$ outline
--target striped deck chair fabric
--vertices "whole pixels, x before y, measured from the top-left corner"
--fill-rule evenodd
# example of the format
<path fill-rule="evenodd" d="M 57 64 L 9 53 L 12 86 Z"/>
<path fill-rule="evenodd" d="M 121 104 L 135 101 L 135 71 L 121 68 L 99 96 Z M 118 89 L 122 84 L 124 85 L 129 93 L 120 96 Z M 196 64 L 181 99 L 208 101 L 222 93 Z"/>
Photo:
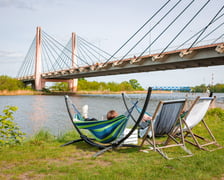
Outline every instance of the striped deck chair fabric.
<path fill-rule="evenodd" d="M 185 146 L 183 139 L 183 133 L 181 133 L 182 137 L 182 139 L 178 140 L 174 137 L 175 131 L 177 127 L 181 128 L 181 124 L 180 115 L 185 105 L 186 100 L 182 100 L 160 101 L 160 102 L 157 107 L 153 116 L 149 127 L 148 128 L 147 132 L 144 136 L 141 145 L 141 151 L 145 152 L 149 150 L 153 150 L 157 152 L 167 159 L 172 159 L 165 153 L 164 153 L 163 149 L 171 147 L 179 146 L 183 148 L 188 155 L 191 155 L 191 153 Z M 162 136 L 166 137 L 166 138 L 165 142 L 161 144 L 161 142 L 157 141 L 157 137 L 159 137 Z M 147 144 L 145 143 L 149 144 L 149 148 L 145 149 L 143 147 Z M 167 140 L 173 140 L 173 144 L 168 144 L 168 143 L 172 142 Z"/>

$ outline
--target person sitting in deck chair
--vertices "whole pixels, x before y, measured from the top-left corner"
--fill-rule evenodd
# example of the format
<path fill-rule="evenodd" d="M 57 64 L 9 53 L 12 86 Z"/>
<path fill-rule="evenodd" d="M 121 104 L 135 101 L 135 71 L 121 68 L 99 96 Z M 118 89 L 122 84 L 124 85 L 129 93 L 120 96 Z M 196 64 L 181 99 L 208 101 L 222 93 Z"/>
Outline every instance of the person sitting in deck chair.
<path fill-rule="evenodd" d="M 141 139 L 143 137 L 147 130 L 151 122 L 149 121 L 152 120 L 152 116 L 149 116 L 149 115 L 145 113 L 139 125 L 140 127 L 140 129 L 138 131 L 138 135 Z"/>

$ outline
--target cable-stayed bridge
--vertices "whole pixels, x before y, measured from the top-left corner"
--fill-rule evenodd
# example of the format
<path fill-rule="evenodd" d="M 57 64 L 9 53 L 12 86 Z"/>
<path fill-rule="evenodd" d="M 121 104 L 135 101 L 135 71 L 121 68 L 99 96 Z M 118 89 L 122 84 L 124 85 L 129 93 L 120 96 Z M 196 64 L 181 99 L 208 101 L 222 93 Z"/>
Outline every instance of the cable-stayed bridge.
<path fill-rule="evenodd" d="M 210 0 L 206 1 L 199 7 L 191 9 L 194 5 L 194 0 L 188 2 L 179 0 L 175 2 L 168 0 L 164 5 L 151 16 L 125 43 L 112 54 L 110 54 L 91 43 L 90 43 L 83 38 L 73 33 L 71 38 L 65 46 L 44 31 L 37 27 L 35 39 L 32 42 L 27 54 L 20 69 L 17 77 L 25 83 L 32 83 L 35 89 L 40 90 L 44 87 L 45 82 L 51 82 L 64 81 L 69 82 L 71 90 L 75 91 L 77 86 L 77 78 L 101 76 L 132 73 L 167 70 L 174 69 L 179 69 L 197 67 L 203 67 L 220 65 L 224 65 L 224 41 L 223 43 L 224 6 L 219 8 L 218 10 L 209 16 L 199 30 L 190 35 L 186 33 L 197 23 L 197 17 L 210 6 Z M 158 43 L 162 44 L 162 49 L 153 52 L 151 48 Z M 140 53 L 133 53 L 138 46 L 144 47 Z M 160 26 L 161 22 L 165 22 L 166 26 Z M 156 32 L 156 36 L 150 37 L 153 32 Z M 122 56 L 118 58 L 117 55 L 122 51 Z M 174 46 L 175 42 L 179 42 L 179 45 Z"/>

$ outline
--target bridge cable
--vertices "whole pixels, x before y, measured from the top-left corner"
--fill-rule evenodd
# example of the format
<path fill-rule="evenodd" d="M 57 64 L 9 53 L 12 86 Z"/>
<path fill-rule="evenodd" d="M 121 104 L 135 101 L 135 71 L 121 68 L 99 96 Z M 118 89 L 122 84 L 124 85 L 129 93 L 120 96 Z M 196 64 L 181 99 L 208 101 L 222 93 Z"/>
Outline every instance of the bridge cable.
<path fill-rule="evenodd" d="M 88 57 L 92 63 L 93 65 L 94 63 L 94 59 L 92 58 L 98 59 L 100 58 L 96 57 L 96 55 L 88 49 L 89 48 L 84 45 L 86 44 L 82 44 L 84 43 L 80 41 L 80 46 L 79 47 L 83 52 L 84 50 L 84 52 Z M 92 56 L 94 57 L 91 57 Z"/>
<path fill-rule="evenodd" d="M 93 65 L 94 63 L 94 59 L 92 58 L 98 59 L 93 52 L 92 52 L 87 48 L 89 47 L 84 46 L 86 45 L 82 43 L 84 42 L 80 42 L 80 46 L 79 47 L 86 55 L 92 63 Z"/>
<path fill-rule="evenodd" d="M 125 45 L 139 33 L 152 19 L 164 8 L 165 8 L 165 6 L 172 0 L 168 0 L 160 9 L 153 14 L 153 16 L 146 21 L 133 35 L 119 48 L 106 62 L 104 62 L 103 66 L 113 58 Z"/>
<path fill-rule="evenodd" d="M 51 67 L 50 69 L 47 62 L 47 67 L 49 73 L 52 69 L 52 67 L 55 72 L 56 70 L 53 65 L 52 60 L 50 57 L 49 53 L 47 49 L 49 48 L 47 47 L 46 46 L 46 45 L 44 41 L 42 41 L 42 43 L 43 51 L 42 51 L 44 55 L 46 58 L 47 59 L 51 62 L 48 63 L 50 63 L 50 67 Z"/>
<path fill-rule="evenodd" d="M 72 60 L 71 55 L 71 53 L 67 51 L 66 50 L 64 47 L 60 54 L 57 58 L 56 62 L 57 61 L 60 59 L 63 59 L 59 62 L 64 68 L 64 66 L 67 67 L 65 66 L 66 64 L 68 68 L 69 65 L 69 68 L 72 64 L 71 58 Z"/>
<path fill-rule="evenodd" d="M 94 57 L 91 58 L 91 57 L 87 54 L 89 58 L 90 58 L 92 62 L 93 63 L 94 63 L 93 59 L 92 58 L 93 58 L 98 59 L 97 63 L 98 62 L 100 61 L 100 57 L 102 57 L 105 59 L 107 58 L 101 53 L 99 51 L 101 51 L 104 53 L 106 53 L 106 52 L 95 46 L 92 47 L 91 45 L 93 44 L 86 42 L 88 41 L 82 41 L 82 39 L 79 39 L 79 40 L 81 47 L 82 47 L 92 56 Z M 97 49 L 92 48 L 94 47 Z M 96 50 L 100 50 L 98 51 Z M 97 57 L 98 55 L 99 57 Z M 93 51 L 90 51 L 91 50 Z"/>
<path fill-rule="evenodd" d="M 224 33 L 222 34 L 216 39 L 211 43 L 213 44 L 217 41 L 224 36 Z"/>
<path fill-rule="evenodd" d="M 42 53 L 43 57 L 42 59 L 42 63 L 43 67 L 42 65 L 43 71 L 44 72 L 50 72 L 51 70 L 50 66 L 51 68 L 52 66 L 52 58 L 50 58 L 49 51 L 48 52 L 48 47 L 45 46 L 47 46 L 45 42 L 45 41 L 42 40 Z M 45 63 L 47 66 L 47 71 L 45 71 Z M 55 69 L 54 70 L 55 72 Z"/>
<path fill-rule="evenodd" d="M 48 39 L 43 39 L 46 37 L 42 36 L 43 38 L 42 43 L 44 47 L 49 51 L 46 52 L 50 52 L 48 53 L 47 53 L 50 60 L 51 62 L 51 60 L 50 56 L 54 59 L 55 63 L 60 67 L 58 68 L 62 68 L 59 63 L 60 62 L 56 61 L 56 59 L 54 53 L 53 54 L 50 48 L 51 47 L 52 47 L 47 40 Z M 56 64 L 51 63 L 52 68 L 55 69 L 54 67 L 56 67 L 54 65 Z M 58 55 L 54 50 L 53 51 Z M 48 54 L 50 53 L 50 55 Z"/>
<path fill-rule="evenodd" d="M 82 56 L 83 57 L 86 59 L 87 59 L 89 58 L 86 58 L 86 56 L 89 57 L 93 64 L 93 61 L 88 54 L 88 52 L 87 54 L 85 49 L 84 49 L 82 44 L 80 42 L 79 47 L 80 53 Z M 85 60 L 85 63 L 89 66 L 91 65 L 86 61 L 88 60 Z"/>
<path fill-rule="evenodd" d="M 45 35 L 52 39 L 58 44 L 63 47 L 63 48 L 71 53 L 71 54 L 76 56 L 77 58 L 85 63 L 85 61 L 81 58 L 75 54 L 70 50 L 66 47 L 65 47 L 59 42 L 55 39 L 46 33 L 45 34 Z M 70 60 L 72 59 L 66 55 Z M 75 65 L 78 67 L 78 64 Z M 54 44 L 55 44 L 55 43 L 54 42 Z"/>
<path fill-rule="evenodd" d="M 63 60 L 65 59 L 62 59 L 61 54 L 59 54 L 58 50 L 57 52 L 58 49 L 61 53 L 63 51 L 54 43 L 55 42 L 51 40 L 53 39 L 48 38 L 50 37 L 44 36 L 46 41 L 47 43 L 48 41 L 48 44 L 55 53 L 56 55 L 57 53 L 57 59 L 51 52 L 53 59 L 54 57 L 55 62 L 58 64 L 59 68 L 63 68 L 62 67 L 59 62 L 58 63 L 58 59 L 62 61 L 60 61 L 61 63 L 61 64 L 65 64 L 69 69 L 69 65 Z M 57 51 L 55 48 L 54 47 L 58 48 L 57 49 Z"/>
<path fill-rule="evenodd" d="M 33 50 L 35 46 L 35 42 L 36 38 L 34 36 L 34 38 L 25 57 L 23 62 L 17 74 L 17 77 L 21 76 L 22 78 L 22 75 L 26 76 L 27 69 L 28 71 L 30 67 L 29 63 L 30 65 L 32 61 L 32 59 L 31 55 L 35 54 L 34 50 Z M 34 61 L 33 62 L 34 64 Z"/>
<path fill-rule="evenodd" d="M 224 6 L 224 4 L 220 9 L 208 24 L 199 35 L 187 50 L 188 52 L 198 40 L 201 36 L 212 23 L 216 18 L 221 11 L 223 10 Z"/>
<path fill-rule="evenodd" d="M 83 38 L 79 36 L 77 37 L 82 40 L 84 43 L 85 41 L 85 44 L 93 50 L 94 49 L 90 47 L 92 46 L 102 52 L 109 56 L 113 56 L 107 52 L 103 50 L 91 43 L 87 41 Z M 97 51 L 96 50 L 96 52 L 97 52 Z"/>
<path fill-rule="evenodd" d="M 55 41 L 52 41 L 49 37 L 45 36 L 46 39 L 45 39 L 48 43 L 49 45 L 52 49 L 58 56 L 58 58 L 60 58 L 69 69 L 70 67 L 60 56 L 58 52 L 59 51 L 55 51 L 57 50 L 53 47 L 55 47 L 59 50 L 61 51 L 61 49 L 57 46 L 56 45 L 54 42 Z M 59 66 L 60 66 L 60 69 L 61 67 L 58 61 L 56 61 Z M 53 55 L 52 53 L 52 57 L 56 57 Z M 50 42 L 53 44 L 52 46 L 50 43 Z M 44 33 L 43 33 L 44 35 L 46 34 Z M 54 59 L 56 60 L 56 58 Z"/>
<path fill-rule="evenodd" d="M 175 5 L 176 6 L 174 6 L 159 20 L 145 35 L 131 48 L 118 62 L 122 61 L 134 48 L 147 36 L 157 25 L 159 25 L 160 22 L 166 17 L 167 17 L 168 14 L 173 11 L 173 9 L 183 0 L 179 0 Z"/>
<path fill-rule="evenodd" d="M 27 69 L 27 73 L 28 71 L 30 75 L 33 75 L 35 72 L 35 58 L 36 58 L 35 54 L 36 48 L 35 47 L 35 43 L 34 43 L 32 52 L 30 52 L 29 59 L 31 59 L 27 62 L 30 63 L 26 66 L 29 67 Z"/>
<path fill-rule="evenodd" d="M 21 77 L 26 76 L 26 72 L 29 66 L 26 64 L 29 64 L 30 59 L 28 59 L 28 56 L 30 56 L 30 53 L 27 53 L 27 54 L 24 61 L 23 60 L 23 64 L 21 66 L 17 75 L 17 77 Z"/>
<path fill-rule="evenodd" d="M 165 51 L 177 38 L 186 28 L 196 17 L 208 4 L 210 1 L 211 0 L 208 0 L 199 10 L 198 12 L 197 10 L 197 12 L 188 22 L 179 32 L 168 44 L 160 53 L 158 56 L 159 56 L 163 53 L 165 52 Z"/>
<path fill-rule="evenodd" d="M 21 76 L 22 77 L 24 73 L 25 67 L 26 62 L 27 64 L 27 58 L 29 54 L 30 50 L 31 52 L 32 45 L 35 39 L 36 38 L 34 38 L 31 44 L 25 57 L 22 63 L 22 65 L 21 65 L 17 74 L 17 77 Z"/>
<path fill-rule="evenodd" d="M 193 0 L 181 11 L 169 25 L 159 34 L 155 40 L 151 43 L 150 43 L 149 47 L 148 45 L 146 49 L 145 47 L 145 49 L 136 59 L 136 60 L 140 58 L 147 50 L 148 49 L 153 45 L 151 44 L 154 44 L 166 31 L 167 30 L 168 30 L 171 25 L 186 11 L 192 4 L 195 0 Z"/>
<path fill-rule="evenodd" d="M 62 51 L 60 56 L 65 58 L 66 59 L 68 60 L 71 65 L 72 66 L 73 66 L 73 68 L 76 67 L 77 67 L 77 62 L 74 62 L 74 67 L 73 65 L 72 59 L 71 54 L 72 56 L 72 49 L 71 51 L 72 43 L 72 39 L 70 39 L 66 46 L 62 49 L 64 50 Z M 66 48 L 70 50 L 70 51 L 67 50 L 66 52 Z M 76 55 L 75 57 L 77 57 Z"/>
<path fill-rule="evenodd" d="M 100 51 L 104 52 L 102 53 L 106 53 L 106 52 L 102 50 L 95 46 L 92 47 L 91 45 L 93 44 L 86 42 L 88 41 L 82 41 L 82 39 L 79 39 L 80 45 L 84 47 L 95 59 L 99 59 L 97 62 L 100 61 L 100 58 L 99 58 L 95 55 L 98 55 L 104 58 L 105 59 L 107 59 L 103 54 L 99 52 Z M 97 50 L 93 49 L 96 48 Z M 97 51 L 98 49 L 99 51 Z M 90 51 L 91 50 L 93 51 Z"/>
<path fill-rule="evenodd" d="M 73 55 L 72 48 L 72 38 L 70 38 L 70 39 L 64 48 L 61 54 L 63 54 L 60 56 L 66 56 L 64 57 L 68 56 L 71 57 L 69 56 Z M 73 65 L 72 60 L 72 58 L 68 58 L 70 61 L 72 68 L 79 68 L 77 67 L 81 65 L 76 61 L 76 63 L 75 61 Z M 74 53 L 76 58 L 78 59 L 84 59 L 82 58 L 77 54 L 81 54 L 77 52 L 79 51 L 78 49 L 78 47 L 75 53 Z M 76 47 L 80 46 L 77 44 L 79 43 L 77 39 L 76 43 L 77 43 Z M 85 62 L 86 65 L 86 62 L 84 60 L 82 61 Z"/>
<path fill-rule="evenodd" d="M 220 24 L 210 32 L 204 36 L 204 37 L 200 39 L 198 43 L 195 44 L 197 44 L 201 41 L 202 41 L 206 38 L 213 33 L 223 25 L 224 25 L 224 22 Z"/>
<path fill-rule="evenodd" d="M 188 39 L 182 43 L 182 44 L 177 47 L 177 49 L 181 49 L 179 48 L 182 47 L 184 45 L 196 36 L 206 28 L 204 27 L 196 33 Z M 224 13 L 221 15 L 212 22 L 213 23 L 219 19 L 224 15 Z"/>
<path fill-rule="evenodd" d="M 86 47 L 85 43 L 83 43 L 79 38 L 79 44 L 78 48 L 80 48 L 80 52 L 83 56 L 83 58 L 84 56 L 86 60 L 87 59 L 90 58 L 89 59 L 92 63 L 93 65 L 94 63 L 94 61 L 92 57 L 91 56 L 95 57 L 97 60 L 97 56 L 96 58 L 95 54 L 92 53 L 96 51 L 92 50 L 94 51 L 92 52 L 87 48 L 89 47 Z M 86 58 L 86 55 L 87 57 L 89 58 Z M 89 62 L 88 64 L 90 65 Z"/>

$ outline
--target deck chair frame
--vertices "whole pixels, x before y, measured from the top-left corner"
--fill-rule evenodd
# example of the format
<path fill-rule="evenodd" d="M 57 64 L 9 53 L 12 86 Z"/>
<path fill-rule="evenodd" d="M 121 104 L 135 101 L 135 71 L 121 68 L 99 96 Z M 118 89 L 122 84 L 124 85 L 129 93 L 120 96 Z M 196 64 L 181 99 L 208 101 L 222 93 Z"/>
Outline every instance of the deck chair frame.
<path fill-rule="evenodd" d="M 144 104 L 142 109 L 142 113 L 139 115 L 138 119 L 135 124 L 129 132 L 122 138 L 117 141 L 107 144 L 100 143 L 82 133 L 82 132 L 73 122 L 73 116 L 70 110 L 68 103 L 68 97 L 67 99 L 65 95 L 65 101 L 67 110 L 71 121 L 74 126 L 80 137 L 80 138 L 67 143 L 60 146 L 64 146 L 69 145 L 74 143 L 83 141 L 88 144 L 92 146 L 96 147 L 100 149 L 100 151 L 96 153 L 93 157 L 96 157 L 109 150 L 113 150 L 118 148 L 119 147 L 138 147 L 140 146 L 129 144 L 124 144 L 124 141 L 129 138 L 136 129 L 142 118 L 147 108 L 151 95 L 152 88 L 150 87 L 149 86 L 147 93 Z"/>
<path fill-rule="evenodd" d="M 144 152 L 148 152 L 149 150 L 153 150 L 157 152 L 161 155 L 166 159 L 173 159 L 166 154 L 163 149 L 168 148 L 180 146 L 185 152 L 187 154 L 180 157 L 185 157 L 192 156 L 192 155 L 191 151 L 186 148 L 183 134 L 182 129 L 180 133 L 180 138 L 176 138 L 175 135 L 176 129 L 181 129 L 182 123 L 180 117 L 180 115 L 185 105 L 186 101 L 185 99 L 180 99 L 182 100 L 161 101 L 159 103 L 152 117 L 151 123 L 150 124 L 146 133 L 143 137 L 140 147 L 141 147 L 140 151 Z M 167 114 L 167 117 L 162 116 L 165 107 L 166 106 L 168 107 L 169 105 L 173 105 L 169 107 L 170 113 L 170 117 L 168 112 L 164 112 Z M 159 132 L 159 130 L 155 128 L 156 122 L 157 124 L 162 123 L 165 128 Z M 157 136 L 165 136 L 166 138 L 164 142 L 162 143 L 157 141 Z M 150 147 L 147 149 L 143 148 L 146 144 L 147 142 Z M 175 104 L 179 103 L 179 105 L 178 109 L 175 109 Z M 171 141 L 173 141 L 173 144 L 170 144 Z"/>
<path fill-rule="evenodd" d="M 204 117 L 211 104 L 213 104 L 216 98 L 217 97 L 202 97 L 198 96 L 192 104 L 188 112 L 182 121 L 185 126 L 183 129 L 184 137 L 185 142 L 186 142 L 200 149 L 208 151 L 212 151 L 223 148 L 217 141 L 215 137 L 209 127 L 206 123 L 204 119 Z M 204 114 L 202 114 L 202 118 L 195 120 L 197 121 L 193 127 L 190 124 L 189 126 L 188 120 L 191 114 L 196 106 L 200 101 L 208 101 L 207 105 L 206 103 L 205 105 Z M 201 135 L 195 133 L 193 129 L 199 124 L 202 124 L 207 132 L 209 136 L 209 138 L 202 137 Z M 210 145 L 214 145 L 216 147 L 211 149 L 208 148 Z M 199 140 L 203 140 L 201 141 L 199 143 Z"/>

